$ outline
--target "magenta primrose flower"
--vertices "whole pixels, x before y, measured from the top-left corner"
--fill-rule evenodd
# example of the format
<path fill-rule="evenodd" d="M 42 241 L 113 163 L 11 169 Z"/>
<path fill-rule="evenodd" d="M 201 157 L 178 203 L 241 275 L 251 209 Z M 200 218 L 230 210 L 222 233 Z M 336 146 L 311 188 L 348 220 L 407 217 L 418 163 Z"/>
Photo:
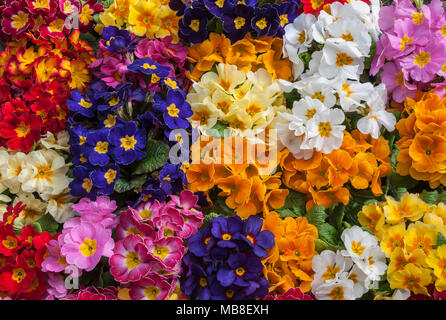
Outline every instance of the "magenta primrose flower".
<path fill-rule="evenodd" d="M 129 294 L 132 300 L 165 300 L 168 296 L 171 288 L 171 284 L 158 275 L 154 274 L 149 278 L 145 278 L 137 282 L 131 284 Z"/>

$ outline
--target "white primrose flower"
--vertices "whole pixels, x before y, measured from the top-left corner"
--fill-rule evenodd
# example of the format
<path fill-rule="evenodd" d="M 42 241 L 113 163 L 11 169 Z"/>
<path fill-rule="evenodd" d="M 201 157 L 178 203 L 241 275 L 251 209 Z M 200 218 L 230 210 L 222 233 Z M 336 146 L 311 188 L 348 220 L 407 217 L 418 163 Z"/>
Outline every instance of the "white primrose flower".
<path fill-rule="evenodd" d="M 350 270 L 353 264 L 352 260 L 341 255 L 339 251 L 336 253 L 330 250 L 323 250 L 319 255 L 315 255 L 312 260 L 312 268 L 315 272 L 314 278 L 314 282 L 316 285 L 325 283 L 329 281 L 339 279 L 341 275 L 346 271 Z"/>
<path fill-rule="evenodd" d="M 0 193 L 1 193 L 7 189 L 8 187 L 6 183 L 7 177 L 7 171 L 9 156 L 8 152 L 3 147 L 1 148 L 0 149 Z"/>
<path fill-rule="evenodd" d="M 370 280 L 367 274 L 364 273 L 358 266 L 359 265 L 354 264 L 352 268 L 348 274 L 348 279 L 354 281 L 353 294 L 355 298 L 356 299 L 362 297 L 369 290 L 370 286 Z"/>
<path fill-rule="evenodd" d="M 55 137 L 53 133 L 52 133 L 48 131 L 47 134 L 42 137 L 39 142 L 46 148 L 48 149 L 52 149 L 63 150 L 68 151 L 69 149 L 68 140 L 69 142 L 69 135 L 68 131 L 64 130 L 60 132 L 59 132 Z"/>
<path fill-rule="evenodd" d="M 374 89 L 373 85 L 369 82 L 365 83 L 361 83 L 358 81 L 344 80 L 340 78 L 336 78 L 335 85 L 339 98 L 340 104 L 342 108 L 345 112 L 353 112 L 358 110 L 358 107 L 363 106 L 362 101 L 365 101 L 372 93 Z"/>
<path fill-rule="evenodd" d="M 326 109 L 319 113 L 307 122 L 307 139 L 303 145 L 303 148 L 313 148 L 326 154 L 332 153 L 332 151 L 341 147 L 344 135 L 343 131 L 346 127 L 342 124 L 345 119 L 345 115 L 343 111 L 339 109 Z"/>
<path fill-rule="evenodd" d="M 372 36 L 375 41 L 377 41 L 381 33 L 378 22 L 379 18 L 380 4 L 380 0 L 371 0 L 369 5 L 363 1 L 359 0 L 351 0 L 347 5 L 355 12 L 357 17 L 359 18 L 364 26 L 367 27 L 368 31 Z"/>
<path fill-rule="evenodd" d="M 357 127 L 360 132 L 364 134 L 370 134 L 372 138 L 377 139 L 380 135 L 380 130 L 383 125 L 389 132 L 395 131 L 396 120 L 395 116 L 391 113 L 385 110 L 387 99 L 387 93 L 386 88 L 384 84 L 380 84 L 380 85 L 374 88 L 374 90 L 370 96 L 366 101 L 369 108 L 369 114 L 366 116 L 358 120 Z"/>
<path fill-rule="evenodd" d="M 47 204 L 34 196 L 32 193 L 26 193 L 20 192 L 14 200 L 13 205 L 15 205 L 20 202 L 27 207 L 22 211 L 14 222 L 14 227 L 20 229 L 20 228 L 36 221 L 40 219 L 46 212 Z"/>
<path fill-rule="evenodd" d="M 348 276 L 346 272 L 344 272 L 339 279 L 328 281 L 325 283 L 313 286 L 313 282 L 311 291 L 317 300 L 355 300 L 354 289 L 354 281 L 347 279 Z"/>
<path fill-rule="evenodd" d="M 55 195 L 41 195 L 42 199 L 47 201 L 47 205 L 46 212 L 50 214 L 54 217 L 55 221 L 59 223 L 64 223 L 74 217 L 76 213 L 72 209 L 73 202 L 74 198 L 69 194 L 69 189 L 65 189 L 62 193 Z"/>
<path fill-rule="evenodd" d="M 348 78 L 357 80 L 362 72 L 364 67 L 362 56 L 362 54 L 357 47 L 352 45 L 347 42 L 337 42 L 329 38 L 322 49 L 323 55 L 319 67 L 319 73 L 323 76 L 329 79 L 339 76 L 342 78 Z"/>
<path fill-rule="evenodd" d="M 332 108 L 336 103 L 335 90 L 333 86 L 334 82 L 333 80 L 329 80 L 319 75 L 313 75 L 313 76 L 306 78 L 294 83 L 294 88 L 296 88 L 302 97 L 311 97 L 312 99 L 316 99 L 320 101 L 328 108 Z"/>
<path fill-rule="evenodd" d="M 375 247 L 370 247 L 366 249 L 362 258 L 358 260 L 354 259 L 356 265 L 368 276 L 370 280 L 375 281 L 379 281 L 382 274 L 384 274 L 387 269 L 386 259 L 385 254 L 380 246 L 373 246 Z"/>
<path fill-rule="evenodd" d="M 7 168 L 4 174 L 5 179 L 5 183 L 11 192 L 15 194 L 21 190 L 21 183 L 19 180 L 19 176 L 28 160 L 28 155 L 22 152 L 18 152 L 9 155 Z"/>
<path fill-rule="evenodd" d="M 17 179 L 22 183 L 22 190 L 29 193 L 36 192 L 43 194 L 55 195 L 60 193 L 68 187 L 70 180 L 66 175 L 68 168 L 63 157 L 53 150 L 41 150 L 37 151 L 33 151 L 27 155 L 27 158 Z"/>

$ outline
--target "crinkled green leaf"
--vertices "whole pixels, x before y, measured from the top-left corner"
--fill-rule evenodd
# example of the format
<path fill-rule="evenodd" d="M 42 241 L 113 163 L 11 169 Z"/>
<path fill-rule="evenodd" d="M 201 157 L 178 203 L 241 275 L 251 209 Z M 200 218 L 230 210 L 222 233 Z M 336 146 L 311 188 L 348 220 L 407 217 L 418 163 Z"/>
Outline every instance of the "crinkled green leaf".
<path fill-rule="evenodd" d="M 36 229 L 39 232 L 46 231 L 53 235 L 57 233 L 59 226 L 60 225 L 56 222 L 51 214 L 46 214 L 41 218 L 33 223 L 32 224 Z"/>
<path fill-rule="evenodd" d="M 149 173 L 161 168 L 166 162 L 168 158 L 169 154 L 169 147 L 164 143 L 160 141 L 156 140 L 149 140 L 146 146 L 145 150 L 146 154 L 145 158 L 137 162 L 134 166 L 134 174 L 138 175 L 140 174 Z"/>
<path fill-rule="evenodd" d="M 420 195 L 420 199 L 430 205 L 436 204 L 439 196 L 438 192 L 436 190 L 432 191 L 423 190 Z"/>
<path fill-rule="evenodd" d="M 438 232 L 437 241 L 437 247 L 441 246 L 446 244 L 446 240 L 442 233 Z"/>
<path fill-rule="evenodd" d="M 317 227 L 321 226 L 325 221 L 327 214 L 326 214 L 323 206 L 315 206 L 311 209 L 310 209 L 306 215 L 306 217 L 309 223 L 314 225 Z"/>
<path fill-rule="evenodd" d="M 133 185 L 128 181 L 122 178 L 119 178 L 115 183 L 114 187 L 114 191 L 118 193 L 123 193 L 133 189 Z"/>
<path fill-rule="evenodd" d="M 278 213 L 281 218 L 290 217 L 296 218 L 298 217 L 302 217 L 304 213 L 304 211 L 302 207 L 296 207 L 292 209 L 282 209 L 274 210 Z"/>

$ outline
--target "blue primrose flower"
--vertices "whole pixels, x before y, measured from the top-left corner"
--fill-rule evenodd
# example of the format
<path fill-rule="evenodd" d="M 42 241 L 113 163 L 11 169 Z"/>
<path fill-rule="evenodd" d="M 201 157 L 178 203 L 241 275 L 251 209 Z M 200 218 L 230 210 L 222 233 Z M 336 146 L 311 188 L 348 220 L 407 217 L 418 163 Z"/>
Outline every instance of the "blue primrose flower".
<path fill-rule="evenodd" d="M 154 74 L 160 78 L 165 78 L 169 75 L 170 71 L 170 67 L 164 66 L 163 66 L 148 58 L 142 58 L 137 60 L 130 65 L 127 66 L 128 70 L 135 72 L 140 72 L 147 75 L 152 75 Z"/>
<path fill-rule="evenodd" d="M 203 257 L 209 254 L 209 250 L 213 247 L 216 242 L 216 238 L 212 237 L 211 230 L 210 226 L 208 226 L 202 231 L 198 230 L 195 234 L 191 236 L 187 239 L 188 243 L 188 248 L 195 256 L 199 257 Z"/>
<path fill-rule="evenodd" d="M 243 227 L 241 218 L 238 216 L 234 216 L 227 218 L 220 216 L 213 219 L 212 227 L 211 228 L 211 232 L 214 237 L 218 239 L 217 245 L 222 248 L 235 248 L 237 245 L 236 241 Z"/>
<path fill-rule="evenodd" d="M 250 288 L 246 294 L 251 295 L 258 287 L 257 283 L 260 279 L 259 273 L 263 270 L 263 265 L 260 260 L 257 256 L 247 256 L 242 253 L 237 253 L 229 256 L 228 261 L 228 268 L 223 268 L 218 271 L 217 275 L 217 279 L 222 286 L 227 287 L 233 284 L 241 287 Z"/>
<path fill-rule="evenodd" d="M 179 22 L 179 35 L 182 40 L 188 43 L 200 43 L 204 41 L 208 35 L 207 26 L 210 16 L 210 12 L 203 7 L 185 8 L 184 14 L 182 18 Z"/>
<path fill-rule="evenodd" d="M 100 111 L 108 111 L 106 112 L 114 111 L 123 106 L 131 95 L 131 89 L 132 83 L 128 82 L 124 83 L 118 85 L 112 92 L 107 92 L 103 94 L 103 97 L 106 101 L 96 107 Z"/>
<path fill-rule="evenodd" d="M 207 8 L 209 8 L 210 13 L 211 13 L 217 17 L 220 18 L 222 17 L 224 12 L 231 11 L 232 11 L 235 4 L 234 5 L 234 0 L 204 0 L 203 2 Z"/>
<path fill-rule="evenodd" d="M 167 125 L 170 129 L 178 129 L 176 128 L 186 129 L 190 126 L 189 121 L 185 119 L 191 117 L 193 113 L 189 104 L 185 99 L 184 95 L 185 94 L 179 91 L 174 91 L 172 90 L 167 92 L 167 99 L 163 100 L 159 94 L 155 95 L 154 100 L 154 104 L 153 106 L 155 110 L 163 113 L 164 120 Z"/>
<path fill-rule="evenodd" d="M 146 154 L 143 150 L 146 144 L 146 134 L 145 130 L 138 127 L 135 121 L 131 121 L 124 124 L 118 125 L 110 129 L 109 140 L 112 146 L 111 154 L 112 154 L 114 160 L 119 164 L 128 165 L 145 157 Z"/>
<path fill-rule="evenodd" d="M 90 173 L 93 171 L 93 167 L 89 165 L 82 166 L 74 166 L 73 172 L 74 180 L 69 183 L 70 194 L 74 197 L 87 197 L 91 199 L 91 200 L 95 200 L 98 193 L 98 188 L 95 187 L 90 177 Z"/>
<path fill-rule="evenodd" d="M 297 16 L 297 3 L 293 1 L 287 1 L 289 2 L 285 2 L 278 4 L 273 4 L 274 7 L 277 11 L 279 16 L 280 22 L 279 34 L 281 37 L 284 33 L 284 27 L 289 23 L 293 23 L 293 22 Z"/>
<path fill-rule="evenodd" d="M 98 194 L 109 195 L 113 193 L 115 183 L 119 176 L 120 168 L 115 164 L 113 164 L 108 166 L 95 168 L 90 174 L 90 177 L 95 187 L 98 188 Z"/>
<path fill-rule="evenodd" d="M 105 47 L 109 50 L 115 52 L 119 52 L 121 53 L 127 51 L 131 51 L 135 50 L 138 40 L 137 38 L 131 36 L 127 30 L 123 30 L 118 28 L 114 26 L 107 26 L 109 27 L 104 27 L 102 32 L 102 36 L 105 42 Z"/>
<path fill-rule="evenodd" d="M 141 193 L 140 199 L 138 200 L 136 204 L 133 205 L 134 207 L 139 205 L 140 203 L 153 202 L 154 200 L 158 200 L 160 202 L 164 201 L 167 197 L 167 195 L 164 190 L 160 187 L 160 183 L 159 181 L 152 178 L 148 178 L 147 181 L 148 185 L 145 188 Z"/>
<path fill-rule="evenodd" d="M 159 175 L 159 179 L 161 183 L 161 188 L 168 194 L 175 194 L 179 192 L 183 189 L 183 182 L 185 178 L 185 173 L 180 169 L 180 165 L 171 164 L 167 162 L 160 171 Z"/>
<path fill-rule="evenodd" d="M 263 221 L 259 216 L 251 215 L 248 219 L 244 220 L 242 232 L 235 236 L 247 244 L 253 249 L 253 253 L 257 256 L 262 258 L 267 256 L 267 251 L 264 249 L 271 249 L 274 245 L 274 234 L 267 230 L 261 231 L 263 225 Z"/>
<path fill-rule="evenodd" d="M 198 300 L 211 300 L 211 287 L 216 280 L 215 276 L 208 274 L 202 266 L 196 261 L 193 263 L 188 260 L 194 257 L 189 255 L 183 258 L 183 263 L 190 266 L 186 275 L 185 276 L 185 281 L 181 281 L 181 288 L 184 293 L 189 296 L 194 296 Z"/>
<path fill-rule="evenodd" d="M 109 152 L 110 147 L 110 143 L 108 137 L 109 133 L 109 129 L 105 128 L 97 130 L 90 130 L 87 135 L 86 143 L 84 149 L 84 155 L 92 165 L 99 166 L 105 166 L 110 160 Z"/>
<path fill-rule="evenodd" d="M 230 43 L 234 43 L 244 38 L 246 34 L 252 30 L 251 24 L 251 20 L 254 15 L 254 8 L 244 5 L 237 5 L 234 9 L 228 12 L 222 16 L 223 28 L 226 34 L 232 42 Z"/>
<path fill-rule="evenodd" d="M 169 2 L 169 6 L 173 11 L 177 11 L 176 15 L 178 16 L 182 16 L 184 13 L 184 9 L 185 11 L 186 7 L 185 3 L 181 0 L 170 0 Z"/>
<path fill-rule="evenodd" d="M 257 32 L 257 37 L 270 36 L 275 36 L 279 29 L 280 25 L 280 19 L 278 14 L 277 9 L 270 4 L 266 4 L 261 7 L 257 7 L 255 10 L 255 15 L 251 21 L 251 25 L 253 29 Z"/>
<path fill-rule="evenodd" d="M 86 117 L 91 118 L 95 116 L 96 106 L 87 96 L 82 94 L 78 89 L 76 89 L 71 92 L 71 98 L 67 100 L 67 105 L 71 111 L 80 113 L 81 114 Z"/>

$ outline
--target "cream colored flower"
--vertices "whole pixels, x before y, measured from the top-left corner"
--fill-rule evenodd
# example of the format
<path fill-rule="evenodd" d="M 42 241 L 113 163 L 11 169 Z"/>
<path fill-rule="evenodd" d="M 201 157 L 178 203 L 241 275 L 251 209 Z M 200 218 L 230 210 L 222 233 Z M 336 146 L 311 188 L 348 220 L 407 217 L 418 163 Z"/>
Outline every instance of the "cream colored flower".
<path fill-rule="evenodd" d="M 19 193 L 12 204 L 15 205 L 19 202 L 22 202 L 26 207 L 19 215 L 14 222 L 14 227 L 19 229 L 22 227 L 32 223 L 40 219 L 46 212 L 47 204 L 38 199 L 31 193 Z"/>
<path fill-rule="evenodd" d="M 69 189 L 65 189 L 62 193 L 55 195 L 42 195 L 42 199 L 48 203 L 46 212 L 52 215 L 57 223 L 64 223 L 72 218 L 76 214 L 72 209 L 73 202 L 74 198 L 69 194 Z"/>

